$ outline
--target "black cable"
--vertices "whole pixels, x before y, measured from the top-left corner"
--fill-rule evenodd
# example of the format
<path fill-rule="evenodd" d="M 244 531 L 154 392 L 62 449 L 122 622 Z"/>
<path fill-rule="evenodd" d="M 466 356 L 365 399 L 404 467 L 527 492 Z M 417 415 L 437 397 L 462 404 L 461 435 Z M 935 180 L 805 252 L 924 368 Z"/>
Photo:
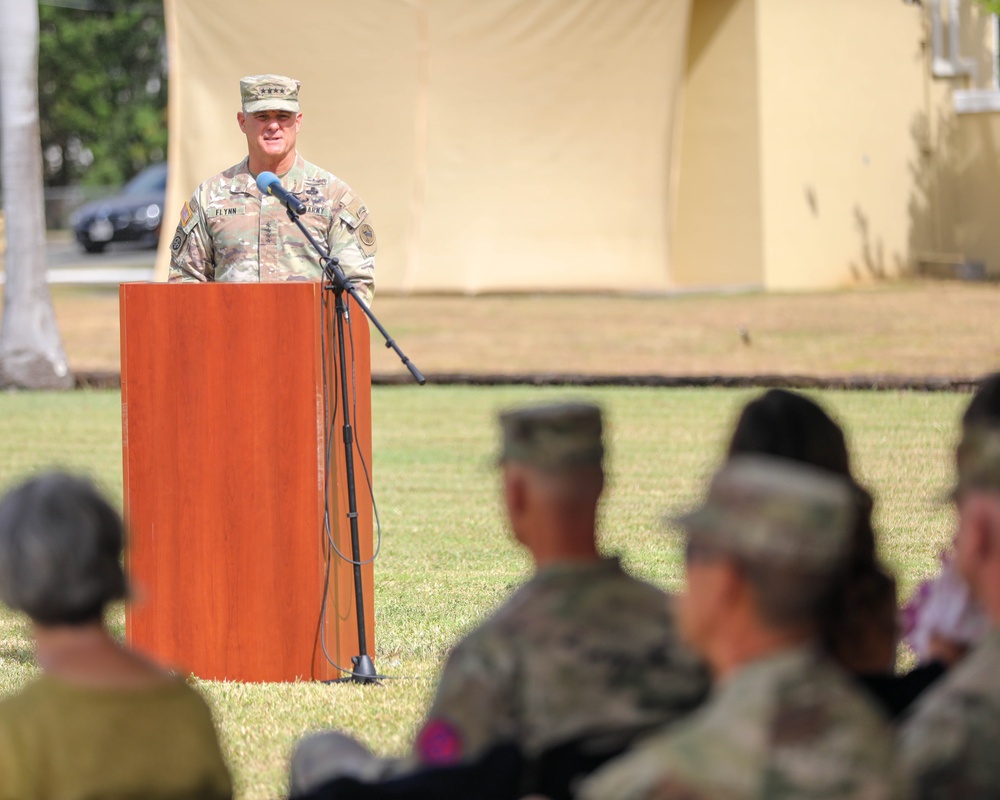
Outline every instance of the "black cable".
<path fill-rule="evenodd" d="M 362 462 L 377 527 L 377 545 L 370 559 L 358 563 L 340 551 L 332 535 L 329 495 L 329 477 L 331 473 L 335 420 L 340 400 L 336 391 L 331 406 L 330 383 L 327 367 L 326 346 L 327 331 L 324 325 L 324 333 L 321 337 L 321 350 L 323 393 L 326 406 L 331 410 L 325 451 L 327 480 L 324 489 L 324 509 L 323 526 L 326 542 L 324 547 L 325 561 L 325 570 L 318 631 L 322 652 L 329 664 L 342 673 L 355 677 L 359 677 L 352 669 L 341 666 L 330 656 L 326 643 L 325 626 L 332 560 L 331 551 L 335 552 L 344 561 L 352 565 L 363 566 L 374 562 L 379 555 L 382 541 L 380 522 L 370 474 L 358 441 L 358 437 L 353 437 L 353 444 Z M 357 406 L 356 375 L 353 360 L 355 356 L 352 319 L 348 316 L 348 328 L 351 347 L 352 369 L 353 409 L 356 420 Z M 328 292 L 324 289 L 322 297 L 322 308 L 325 320 L 329 306 Z M 337 368 L 337 351 L 333 350 L 334 376 L 339 374 Z M 420 679 L 416 677 L 397 676 L 391 679 Z M 375 675 L 376 679 L 381 680 L 392 676 Z"/>
<path fill-rule="evenodd" d="M 358 436 L 353 436 L 352 444 L 362 463 L 376 523 L 376 545 L 371 558 L 363 561 L 356 561 L 339 550 L 333 538 L 328 515 L 325 515 L 326 533 L 331 547 L 343 561 L 353 566 L 365 566 L 374 562 L 380 554 L 381 542 L 381 528 L 370 475 L 360 445 Z M 348 321 L 349 340 L 351 344 L 353 409 L 353 417 L 356 425 L 357 411 L 356 375 L 353 361 L 354 356 L 352 320 L 349 316 Z M 332 445 L 334 434 L 333 420 L 337 413 L 335 404 L 327 439 L 327 474 L 329 475 L 332 462 Z M 337 367 L 337 360 L 338 354 L 334 350 L 333 355 L 335 380 L 340 373 Z"/>

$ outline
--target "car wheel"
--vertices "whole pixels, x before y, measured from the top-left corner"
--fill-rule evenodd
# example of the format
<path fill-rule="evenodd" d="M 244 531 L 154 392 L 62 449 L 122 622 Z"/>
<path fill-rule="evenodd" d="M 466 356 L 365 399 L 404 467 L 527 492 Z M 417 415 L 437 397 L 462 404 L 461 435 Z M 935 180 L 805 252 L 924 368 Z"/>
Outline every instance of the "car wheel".
<path fill-rule="evenodd" d="M 101 253 L 106 249 L 106 242 L 99 242 L 87 241 L 82 243 L 85 251 L 90 254 L 97 254 Z"/>

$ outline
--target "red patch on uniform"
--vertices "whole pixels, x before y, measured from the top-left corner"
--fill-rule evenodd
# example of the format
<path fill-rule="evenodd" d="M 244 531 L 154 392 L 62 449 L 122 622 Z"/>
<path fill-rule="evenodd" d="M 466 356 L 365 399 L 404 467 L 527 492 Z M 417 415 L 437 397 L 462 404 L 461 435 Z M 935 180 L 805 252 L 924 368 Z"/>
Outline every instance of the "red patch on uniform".
<path fill-rule="evenodd" d="M 441 766 L 458 763 L 461 759 L 463 749 L 461 737 L 457 729 L 448 720 L 438 718 L 430 720 L 423 726 L 416 739 L 416 751 L 422 763 L 430 765 Z"/>

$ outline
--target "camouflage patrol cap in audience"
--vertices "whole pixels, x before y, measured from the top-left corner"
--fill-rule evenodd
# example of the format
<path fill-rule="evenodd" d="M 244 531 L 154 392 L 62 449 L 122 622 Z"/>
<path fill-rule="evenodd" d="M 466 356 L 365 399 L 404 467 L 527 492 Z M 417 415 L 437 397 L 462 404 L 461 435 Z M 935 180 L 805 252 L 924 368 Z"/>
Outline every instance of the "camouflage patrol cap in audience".
<path fill-rule="evenodd" d="M 587 465 L 600 465 L 604 456 L 602 415 L 599 406 L 587 403 L 562 403 L 516 409 L 500 414 L 502 433 L 502 448 L 499 460 L 525 463 L 546 470 L 557 470 Z"/>
<path fill-rule="evenodd" d="M 300 82 L 284 76 L 269 74 L 248 76 L 241 79 L 240 86 L 243 112 L 249 114 L 269 110 L 279 110 L 296 112 L 300 110 L 298 97 Z"/>
<path fill-rule="evenodd" d="M 963 437 L 956 451 L 956 463 L 958 475 L 958 481 L 952 493 L 952 497 L 956 497 L 962 490 L 973 489 L 1000 491 L 1000 427 L 982 424 L 966 427 L 963 433 Z"/>
<path fill-rule="evenodd" d="M 673 520 L 687 531 L 689 547 L 734 555 L 751 561 L 825 572 L 837 567 L 846 556 L 857 512 L 856 493 L 847 480 L 830 472 L 787 459 L 758 455 L 745 455 L 732 458 L 716 473 L 702 507 Z"/>

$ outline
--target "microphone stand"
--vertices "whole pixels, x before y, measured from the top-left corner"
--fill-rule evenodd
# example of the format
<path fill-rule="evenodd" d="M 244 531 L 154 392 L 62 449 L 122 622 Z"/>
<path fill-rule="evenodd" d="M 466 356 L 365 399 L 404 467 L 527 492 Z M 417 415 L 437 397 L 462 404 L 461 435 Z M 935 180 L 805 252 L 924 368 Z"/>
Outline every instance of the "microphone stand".
<path fill-rule="evenodd" d="M 354 586 L 357 615 L 359 654 L 350 658 L 354 667 L 348 678 L 337 678 L 334 682 L 377 683 L 379 677 L 367 649 L 359 540 L 357 504 L 353 457 L 353 436 L 350 420 L 350 401 L 344 337 L 344 321 L 349 313 L 343 293 L 350 295 L 383 337 L 387 348 L 392 348 L 420 386 L 427 382 L 420 371 L 401 350 L 345 276 L 336 257 L 329 254 L 308 231 L 292 208 L 285 203 L 289 218 L 301 231 L 319 255 L 324 273 L 324 290 L 333 292 L 335 299 L 336 325 L 343 420 L 343 436 L 351 541 Z"/>

